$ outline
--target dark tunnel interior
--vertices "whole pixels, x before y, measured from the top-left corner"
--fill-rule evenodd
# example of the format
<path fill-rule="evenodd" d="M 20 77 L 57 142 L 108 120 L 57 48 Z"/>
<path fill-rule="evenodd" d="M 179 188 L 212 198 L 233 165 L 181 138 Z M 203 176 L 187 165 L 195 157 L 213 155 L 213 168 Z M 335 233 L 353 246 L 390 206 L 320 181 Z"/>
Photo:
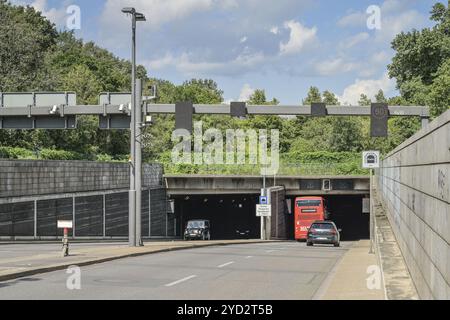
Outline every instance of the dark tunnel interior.
<path fill-rule="evenodd" d="M 175 198 L 177 216 L 180 222 L 178 234 L 182 235 L 188 220 L 203 219 L 209 220 L 211 224 L 211 238 L 215 240 L 232 239 L 237 239 L 236 230 L 250 230 L 250 238 L 255 239 L 260 237 L 260 218 L 256 217 L 255 211 L 255 207 L 258 202 L 259 195 L 195 195 L 193 196 L 179 196 Z M 331 213 L 330 217 L 342 231 L 341 234 L 341 240 L 346 241 L 352 241 L 364 239 L 369 239 L 370 235 L 369 230 L 369 214 L 362 214 L 362 195 L 328 195 L 330 196 L 323 196 L 327 199 L 329 212 Z M 288 220 L 289 221 L 287 239 L 294 239 L 294 215 L 290 213 Z M 294 197 L 288 197 L 292 199 L 292 206 L 294 203 Z"/>
<path fill-rule="evenodd" d="M 362 202 L 363 196 L 345 195 L 347 196 L 327 196 L 328 204 L 328 209 L 331 213 L 330 220 L 334 221 L 338 228 L 342 229 L 341 236 L 341 240 L 348 241 L 353 241 L 366 239 L 370 239 L 370 231 L 369 224 L 371 215 L 362 213 Z"/>
<path fill-rule="evenodd" d="M 260 237 L 260 220 L 255 213 L 255 208 L 259 198 L 259 195 L 206 195 L 202 196 L 189 196 L 176 198 L 176 208 L 180 216 L 182 223 L 182 235 L 188 220 L 203 219 L 209 220 L 211 225 L 211 239 L 215 240 L 236 239 L 236 230 L 250 230 L 249 237 L 253 239 Z"/>
<path fill-rule="evenodd" d="M 323 196 L 327 201 L 328 210 L 330 214 L 329 220 L 333 220 L 339 229 L 342 229 L 341 236 L 341 241 L 352 241 L 370 239 L 369 219 L 371 215 L 362 213 L 362 203 L 364 196 L 360 195 L 328 195 Z M 294 239 L 294 225 L 293 216 L 292 224 L 289 228 L 291 233 L 291 239 Z M 292 206 L 294 204 L 295 197 L 290 197 L 292 200 Z M 292 208 L 292 209 L 294 213 L 294 208 Z"/>

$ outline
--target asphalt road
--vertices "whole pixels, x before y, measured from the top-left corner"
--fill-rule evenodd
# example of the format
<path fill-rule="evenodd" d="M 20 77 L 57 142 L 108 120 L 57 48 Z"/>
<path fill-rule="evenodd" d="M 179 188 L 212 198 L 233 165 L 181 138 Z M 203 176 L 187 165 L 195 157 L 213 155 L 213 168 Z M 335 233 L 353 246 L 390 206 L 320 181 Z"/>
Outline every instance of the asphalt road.
<path fill-rule="evenodd" d="M 156 254 L 114 261 L 81 268 L 81 290 L 69 290 L 66 285 L 70 276 L 64 270 L 0 283 L 0 300 L 21 299 L 68 300 L 74 299 L 153 300 L 195 300 L 199 299 L 238 300 L 260 300 L 264 299 L 283 300 L 312 299 L 324 283 L 336 263 L 353 243 L 343 243 L 341 248 L 326 246 L 306 247 L 305 243 L 288 242 L 252 244 L 202 248 Z"/>

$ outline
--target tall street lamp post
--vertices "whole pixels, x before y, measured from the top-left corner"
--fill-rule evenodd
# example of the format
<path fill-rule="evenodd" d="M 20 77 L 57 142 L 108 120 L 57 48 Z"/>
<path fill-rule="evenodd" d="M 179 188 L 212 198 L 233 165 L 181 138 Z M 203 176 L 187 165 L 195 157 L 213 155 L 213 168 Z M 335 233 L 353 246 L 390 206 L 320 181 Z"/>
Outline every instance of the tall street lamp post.
<path fill-rule="evenodd" d="M 142 90 L 142 84 L 140 80 L 138 89 L 136 83 L 136 23 L 140 21 L 146 21 L 145 17 L 142 13 L 136 12 L 135 8 L 122 8 L 123 13 L 131 15 L 132 19 L 132 50 L 131 54 L 132 66 L 132 73 L 131 78 L 132 82 L 131 105 L 131 123 L 130 127 L 131 131 L 130 139 L 131 143 L 130 154 L 130 179 L 129 202 L 129 245 L 132 247 L 142 245 L 141 232 L 141 176 L 142 165 L 140 137 L 142 118 L 141 100 Z"/>

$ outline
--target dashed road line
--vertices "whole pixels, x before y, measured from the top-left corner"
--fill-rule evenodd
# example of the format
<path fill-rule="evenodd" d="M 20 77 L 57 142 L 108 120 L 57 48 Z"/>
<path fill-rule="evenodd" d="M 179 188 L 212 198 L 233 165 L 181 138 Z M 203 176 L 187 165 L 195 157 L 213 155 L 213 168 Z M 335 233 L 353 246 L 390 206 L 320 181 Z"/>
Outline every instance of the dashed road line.
<path fill-rule="evenodd" d="M 187 281 L 197 277 L 196 275 L 192 275 L 190 276 L 189 276 L 179 280 L 173 282 L 165 285 L 167 287 L 171 287 L 176 285 Z"/>
<path fill-rule="evenodd" d="M 223 268 L 230 265 L 234 263 L 234 261 L 230 261 L 232 262 L 228 262 L 221 265 L 217 266 L 217 268 Z"/>

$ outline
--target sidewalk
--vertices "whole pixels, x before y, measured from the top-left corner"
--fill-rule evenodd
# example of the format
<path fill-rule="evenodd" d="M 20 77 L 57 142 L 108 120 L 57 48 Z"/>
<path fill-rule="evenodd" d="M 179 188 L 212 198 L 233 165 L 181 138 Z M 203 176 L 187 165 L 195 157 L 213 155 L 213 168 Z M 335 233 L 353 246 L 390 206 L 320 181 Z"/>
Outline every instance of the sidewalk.
<path fill-rule="evenodd" d="M 382 265 L 385 283 L 387 299 L 392 300 L 418 300 L 419 297 L 413 281 L 407 267 L 391 226 L 384 207 L 376 190 L 374 192 L 374 208 L 377 242 L 378 248 L 377 252 Z"/>
<path fill-rule="evenodd" d="M 257 243 L 261 243 L 261 240 L 231 240 L 227 241 L 177 241 L 155 242 L 146 242 L 144 247 L 130 248 L 126 243 L 74 244 L 70 247 L 70 256 L 65 258 L 61 256 L 61 244 L 13 244 L 0 246 L 0 281 L 5 281 L 22 277 L 48 272 L 65 269 L 72 265 L 83 266 L 89 265 L 130 257 L 138 256 L 155 253 L 211 246 Z"/>
<path fill-rule="evenodd" d="M 372 276 L 372 273 L 367 273 L 368 267 L 373 266 L 378 266 L 377 258 L 375 254 L 369 254 L 370 244 L 370 240 L 361 240 L 352 247 L 337 264 L 331 275 L 329 282 L 325 284 L 325 291 L 323 295 L 318 297 L 323 300 L 385 300 L 384 286 L 381 280 L 381 288 L 370 290 L 367 285 L 367 279 Z"/>

